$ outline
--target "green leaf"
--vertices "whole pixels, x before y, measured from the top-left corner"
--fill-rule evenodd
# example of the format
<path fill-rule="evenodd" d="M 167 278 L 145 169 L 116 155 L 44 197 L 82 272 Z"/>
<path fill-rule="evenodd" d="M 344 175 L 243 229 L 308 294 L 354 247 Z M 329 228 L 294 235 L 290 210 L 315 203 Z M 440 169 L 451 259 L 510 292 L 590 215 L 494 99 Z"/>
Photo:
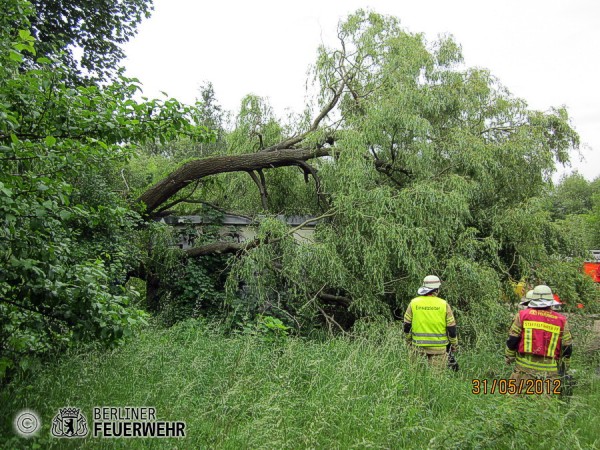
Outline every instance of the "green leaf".
<path fill-rule="evenodd" d="M 54 146 L 55 145 L 57 141 L 55 137 L 50 135 L 45 138 L 45 143 L 50 147 Z"/>
<path fill-rule="evenodd" d="M 23 61 L 23 57 L 22 54 L 13 50 L 10 50 L 9 53 L 9 58 L 14 61 L 18 62 L 22 62 Z"/>
<path fill-rule="evenodd" d="M 6 197 L 12 197 L 13 192 L 12 191 L 11 189 L 4 187 L 4 186 L 1 182 L 0 185 L 0 192 L 4 193 Z"/>
<path fill-rule="evenodd" d="M 33 38 L 29 30 L 19 30 L 19 32 L 18 33 L 20 38 L 24 40 L 33 40 Z"/>

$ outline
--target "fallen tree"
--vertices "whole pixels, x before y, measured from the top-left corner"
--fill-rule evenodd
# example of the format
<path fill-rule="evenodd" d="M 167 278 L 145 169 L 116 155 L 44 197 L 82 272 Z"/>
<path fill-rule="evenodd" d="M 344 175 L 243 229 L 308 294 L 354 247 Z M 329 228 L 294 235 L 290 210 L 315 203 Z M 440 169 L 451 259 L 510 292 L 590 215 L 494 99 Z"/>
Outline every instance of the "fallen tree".
<path fill-rule="evenodd" d="M 158 217 L 177 212 L 177 206 L 190 202 L 208 202 L 226 210 L 243 208 L 250 215 L 294 207 L 289 198 L 280 198 L 277 207 L 268 204 L 279 191 L 293 193 L 301 176 L 286 172 L 286 167 L 300 167 L 306 181 L 313 176 L 319 201 L 312 206 L 312 215 L 330 211 L 331 217 L 317 227 L 317 241 L 311 245 L 296 245 L 281 224 L 265 219 L 258 228 L 259 238 L 248 243 L 210 242 L 186 251 L 187 257 L 203 257 L 213 254 L 237 254 L 228 277 L 229 301 L 241 309 L 274 312 L 298 324 L 298 315 L 320 315 L 331 323 L 341 308 L 353 318 L 387 316 L 413 295 L 424 274 L 435 273 L 447 282 L 444 295 L 466 312 L 483 304 L 492 310 L 508 280 L 526 278 L 561 285 L 562 255 L 576 256 L 581 249 L 553 225 L 541 199 L 556 163 L 567 162 L 569 149 L 578 147 L 578 136 L 570 126 L 566 110 L 556 109 L 545 113 L 529 110 L 525 102 L 514 97 L 486 70 L 463 68 L 459 46 L 447 37 L 428 45 L 421 36 L 404 32 L 396 19 L 360 11 L 340 25 L 338 49 L 320 48 L 314 75 L 320 86 L 322 108 L 310 122 L 304 118 L 293 128 L 302 130 L 288 137 L 282 132 L 268 140 L 266 131 L 273 124 L 261 113 L 238 125 L 226 154 L 188 161 L 139 196 L 150 216 Z M 207 188 L 200 197 L 196 190 L 200 181 L 226 174 L 232 187 L 219 185 L 224 196 Z M 239 306 L 237 287 L 241 280 L 252 289 L 252 297 Z M 593 291 L 583 286 L 571 296 L 587 296 Z M 233 175 L 237 172 L 248 173 L 247 182 Z M 490 318 L 491 328 L 498 324 Z"/>

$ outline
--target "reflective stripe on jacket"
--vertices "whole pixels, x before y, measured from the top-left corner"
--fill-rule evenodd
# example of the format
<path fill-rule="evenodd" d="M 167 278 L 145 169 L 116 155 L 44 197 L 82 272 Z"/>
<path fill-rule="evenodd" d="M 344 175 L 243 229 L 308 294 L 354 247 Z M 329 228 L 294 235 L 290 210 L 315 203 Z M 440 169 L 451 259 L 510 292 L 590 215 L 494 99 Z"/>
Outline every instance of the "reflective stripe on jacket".
<path fill-rule="evenodd" d="M 444 347 L 448 344 L 448 340 L 446 326 L 446 319 L 447 305 L 446 301 L 435 296 L 420 296 L 412 300 L 411 307 L 413 316 L 412 321 L 412 333 L 413 345 L 425 347 Z"/>
<path fill-rule="evenodd" d="M 525 369 L 525 372 L 531 373 L 532 371 L 537 372 L 558 373 L 558 367 L 556 359 L 543 357 L 527 354 L 516 354 L 516 365 L 518 368 Z"/>

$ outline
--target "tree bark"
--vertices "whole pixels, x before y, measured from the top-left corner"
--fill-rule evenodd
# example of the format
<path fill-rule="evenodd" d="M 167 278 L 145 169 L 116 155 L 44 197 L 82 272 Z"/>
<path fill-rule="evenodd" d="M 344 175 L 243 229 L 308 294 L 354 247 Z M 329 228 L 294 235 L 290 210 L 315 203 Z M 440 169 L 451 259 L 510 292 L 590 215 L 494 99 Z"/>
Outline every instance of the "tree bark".
<path fill-rule="evenodd" d="M 195 181 L 211 175 L 222 173 L 246 171 L 246 172 L 263 169 L 298 165 L 299 162 L 330 155 L 332 148 L 289 148 L 288 149 L 229 156 L 220 156 L 190 161 L 150 188 L 140 196 L 138 200 L 144 203 L 148 214 L 152 214 L 156 209 L 186 186 Z"/>

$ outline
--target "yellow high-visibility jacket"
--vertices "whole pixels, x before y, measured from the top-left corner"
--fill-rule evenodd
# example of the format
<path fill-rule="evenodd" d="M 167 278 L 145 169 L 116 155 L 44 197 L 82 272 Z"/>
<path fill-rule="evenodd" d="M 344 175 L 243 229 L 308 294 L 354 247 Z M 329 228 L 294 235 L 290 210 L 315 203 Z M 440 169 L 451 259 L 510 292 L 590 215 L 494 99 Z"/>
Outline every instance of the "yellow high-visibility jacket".
<path fill-rule="evenodd" d="M 420 296 L 413 299 L 410 303 L 406 311 L 404 318 L 405 324 L 410 324 L 410 334 L 412 338 L 412 343 L 419 347 L 428 348 L 442 351 L 448 343 L 457 345 L 457 337 L 449 338 L 447 331 L 447 327 L 456 325 L 456 323 L 451 309 L 447 302 L 441 298 L 432 295 L 430 296 Z"/>

